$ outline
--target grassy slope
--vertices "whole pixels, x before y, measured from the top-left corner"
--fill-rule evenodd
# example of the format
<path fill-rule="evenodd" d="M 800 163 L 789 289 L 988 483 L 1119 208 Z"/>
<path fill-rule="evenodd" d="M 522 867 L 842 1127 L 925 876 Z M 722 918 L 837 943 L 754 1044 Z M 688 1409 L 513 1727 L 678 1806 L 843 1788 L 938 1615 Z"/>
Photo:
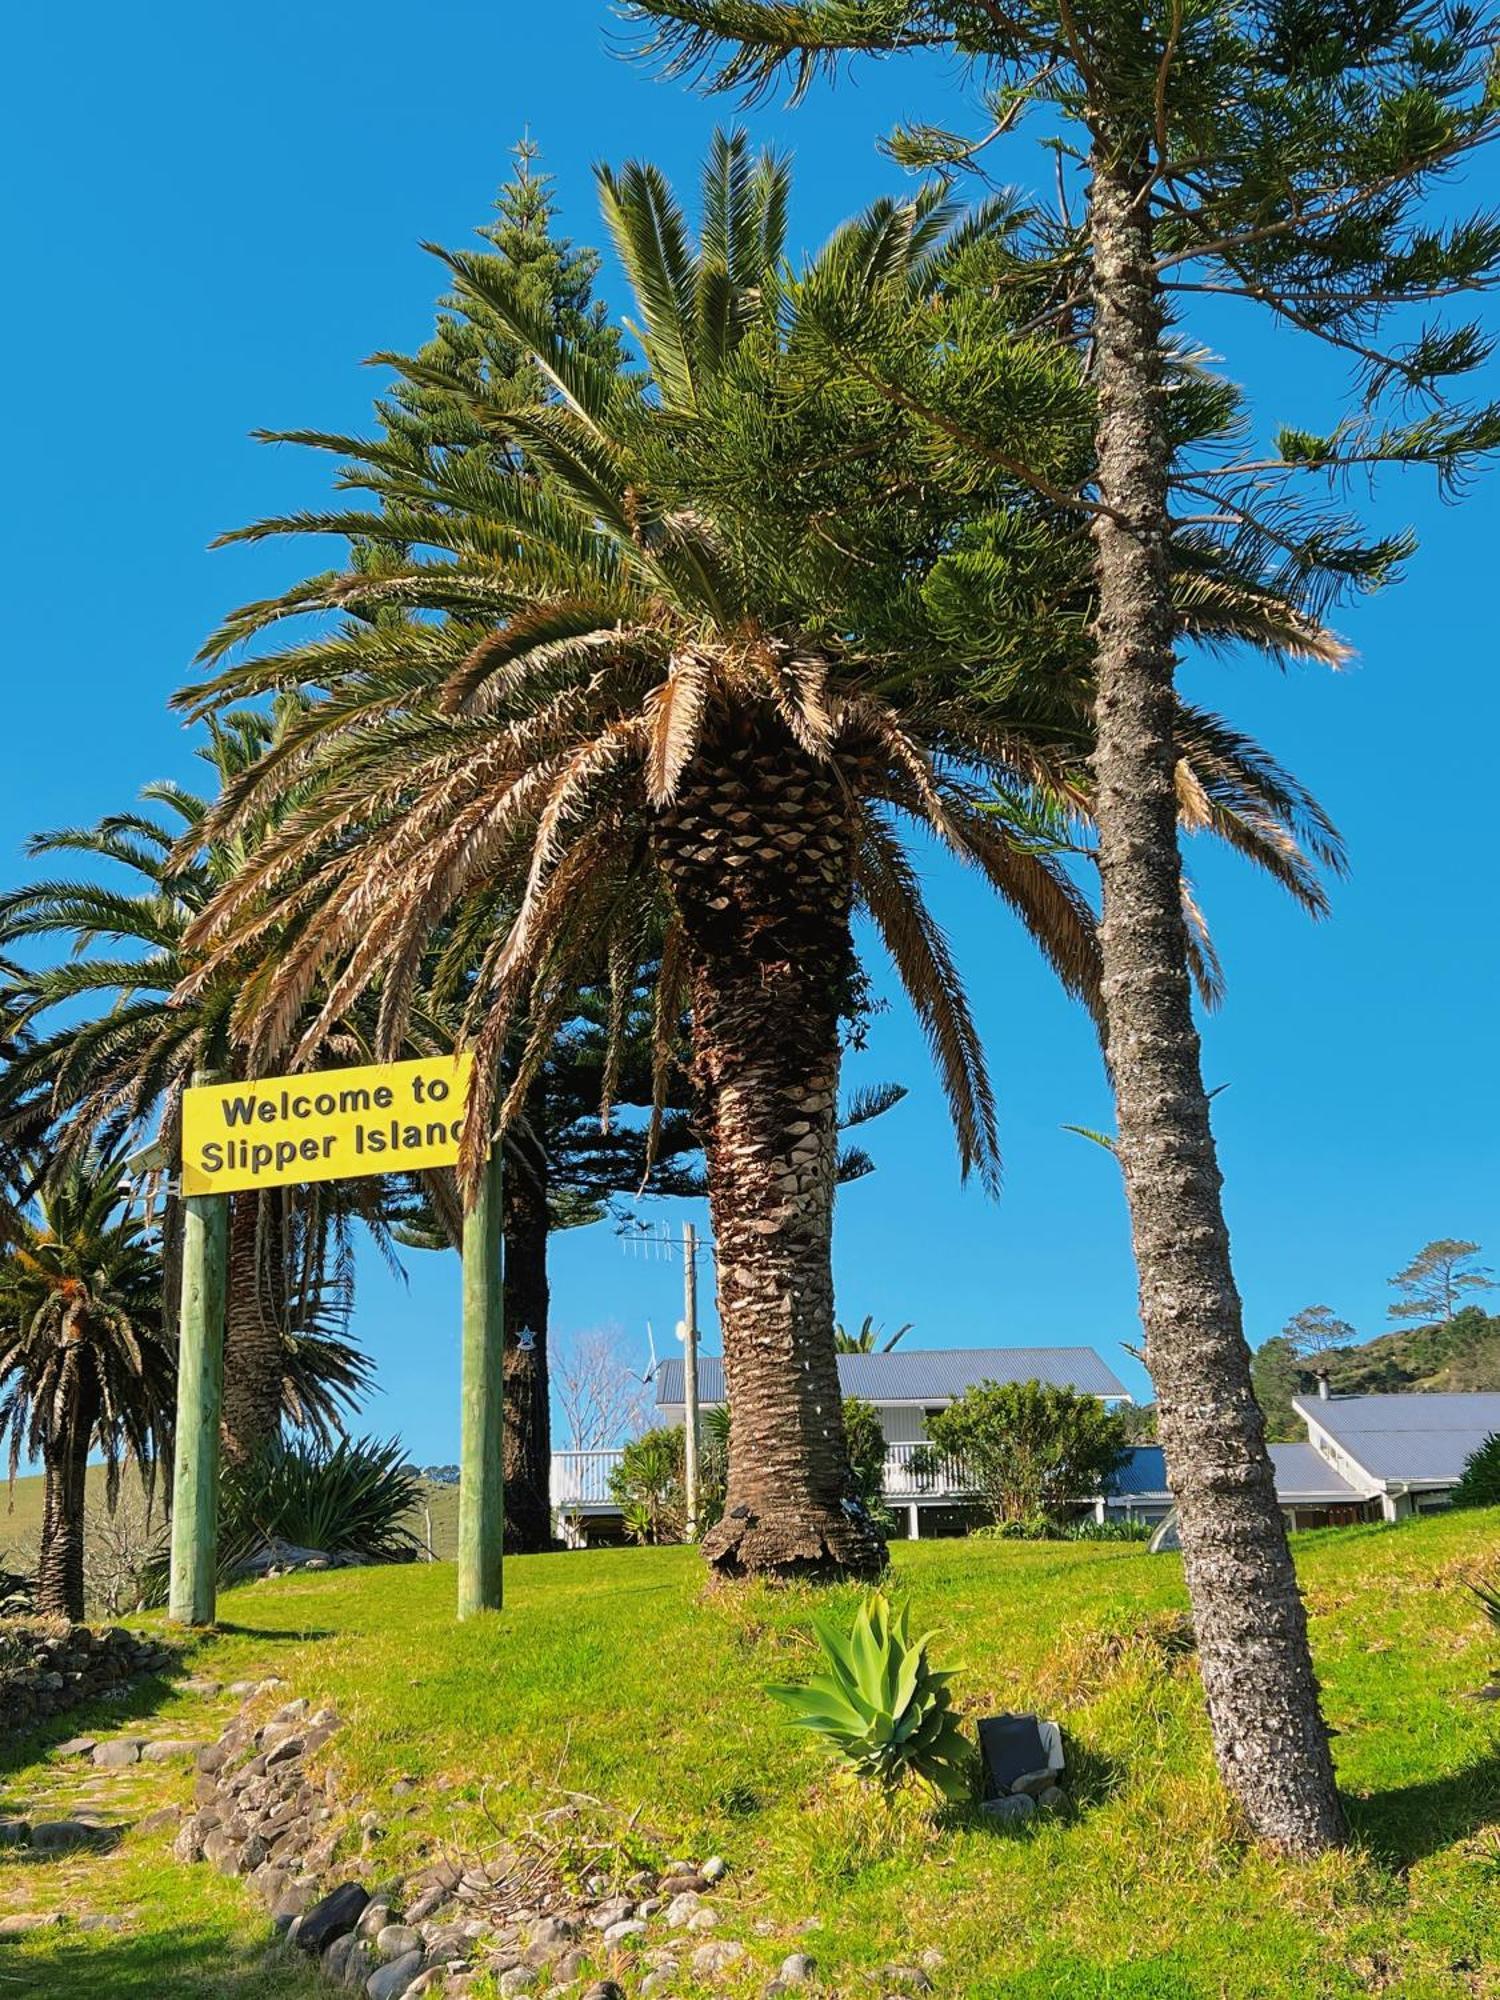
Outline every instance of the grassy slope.
<path fill-rule="evenodd" d="M 757 1994 L 787 1949 L 812 1948 L 832 1992 L 866 1995 L 870 1973 L 934 1944 L 947 1956 L 938 1991 L 998 2000 L 1327 2000 L 1368 1993 L 1422 2000 L 1500 1992 L 1500 1776 L 1494 1707 L 1461 1699 L 1486 1676 L 1490 1636 L 1460 1585 L 1495 1550 L 1497 1517 L 1480 1514 L 1300 1538 L 1299 1560 L 1359 1851 L 1299 1870 L 1242 1847 L 1213 1777 L 1195 1680 L 1169 1644 L 1183 1600 L 1178 1562 L 1128 1547 L 941 1542 L 896 1547 L 896 1576 L 922 1621 L 947 1628 L 940 1650 L 967 1663 L 959 1689 L 970 1712 L 1039 1707 L 1070 1731 L 1078 1809 L 1070 1819 L 1003 1833 L 964 1815 L 938 1824 L 915 1795 L 886 1810 L 838 1783 L 813 1745 L 789 1734 L 760 1688 L 811 1665 L 805 1592 L 707 1594 L 692 1550 L 545 1556 L 511 1563 L 504 1616 L 456 1627 L 448 1565 L 299 1577 L 242 1589 L 224 1600 L 225 1631 L 197 1645 L 194 1668 L 227 1679 L 270 1663 L 300 1691 L 336 1702 L 355 1723 L 336 1743 L 347 1798 L 380 1811 L 389 1830 L 367 1870 L 380 1875 L 442 1841 L 480 1847 L 495 1837 L 483 1809 L 507 1827 L 577 1791 L 601 1802 L 597 1819 L 660 1855 L 721 1851 L 731 1863 L 723 1932 L 751 1946 L 739 1992 Z M 0 1948 L 0 1974 L 25 1966 L 37 1992 L 241 1993 L 235 1982 L 124 1984 L 121 1939 L 93 1934 Z M 152 1867 L 179 1914 L 178 1882 L 215 1905 L 199 1928 L 239 1950 L 224 1883 L 171 1867 L 160 1844 L 125 1843 L 136 1903 Z M 388 1788 L 402 1775 L 424 1781 L 401 1801 Z M 66 1956 L 72 1984 L 47 1986 Z M 0 1902 L 15 1907 L 15 1890 L 0 1873 Z M 793 1927 L 812 1916 L 821 1926 L 806 1940 Z M 131 1947 L 148 1964 L 151 1929 Z"/>

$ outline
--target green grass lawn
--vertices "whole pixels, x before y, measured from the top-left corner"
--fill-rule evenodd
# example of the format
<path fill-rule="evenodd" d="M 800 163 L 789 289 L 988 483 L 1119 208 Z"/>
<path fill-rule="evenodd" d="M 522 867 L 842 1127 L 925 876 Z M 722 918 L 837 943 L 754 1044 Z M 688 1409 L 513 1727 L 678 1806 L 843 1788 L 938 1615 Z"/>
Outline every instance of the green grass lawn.
<path fill-rule="evenodd" d="M 944 1627 L 940 1653 L 965 1667 L 957 1688 L 969 1714 L 1036 1707 L 1068 1731 L 1075 1805 L 1067 1818 L 1004 1831 L 910 1793 L 890 1808 L 853 1791 L 761 1692 L 812 1665 L 806 1590 L 707 1592 L 693 1550 L 629 1550 L 516 1559 L 508 1567 L 505 1613 L 457 1627 L 448 1564 L 300 1576 L 236 1590 L 222 1601 L 223 1630 L 192 1645 L 193 1670 L 225 1680 L 272 1668 L 298 1692 L 339 1705 L 352 1724 L 331 1745 L 346 1800 L 380 1815 L 387 1832 L 360 1872 L 385 1877 L 440 1846 L 477 1849 L 575 1794 L 587 1795 L 586 1825 L 646 1855 L 725 1855 L 722 1931 L 751 1948 L 728 1992 L 757 1996 L 787 1950 L 813 1950 L 828 1992 L 878 1996 L 880 1967 L 938 1949 L 937 1992 L 993 2000 L 1327 2000 L 1371 1993 L 1411 2000 L 1500 1993 L 1500 1720 L 1493 1705 L 1463 1698 L 1486 1679 L 1494 1639 L 1461 1583 L 1495 1558 L 1500 1518 L 1475 1514 L 1300 1537 L 1298 1556 L 1357 1849 L 1306 1868 L 1279 1862 L 1244 1845 L 1213 1775 L 1193 1665 L 1173 1643 L 1185 1602 L 1178 1561 L 1125 1545 L 897 1544 L 894 1578 L 921 1623 Z M 63 1932 L 0 1949 L 0 1991 L 259 1998 L 245 1953 L 257 1921 L 241 1889 L 171 1863 L 162 1840 L 134 1836 L 119 1851 L 109 1907 L 131 1911 L 124 1932 Z M 0 1905 L 36 1907 L 47 1886 L 0 1852 Z M 11 1770 L 7 1805 L 40 1782 L 35 1762 Z M 629 1953 L 613 1969 L 630 1990 Z M 190 1698 L 167 1695 L 158 1720 Z"/>

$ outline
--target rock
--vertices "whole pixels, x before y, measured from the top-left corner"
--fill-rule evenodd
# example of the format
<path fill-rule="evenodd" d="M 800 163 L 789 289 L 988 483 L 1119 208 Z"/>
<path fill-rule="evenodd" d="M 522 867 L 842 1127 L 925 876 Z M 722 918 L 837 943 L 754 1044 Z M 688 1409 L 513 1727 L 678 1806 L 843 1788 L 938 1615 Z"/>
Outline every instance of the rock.
<path fill-rule="evenodd" d="M 672 1975 L 662 1971 L 653 1971 L 645 1976 L 639 1984 L 638 1991 L 643 2000 L 652 2000 L 652 1996 L 664 1995 L 670 1991 Z"/>
<path fill-rule="evenodd" d="M 420 1953 L 423 1948 L 423 1940 L 419 1931 L 407 1924 L 389 1923 L 379 1930 L 374 1940 L 377 1949 L 383 1959 L 393 1961 L 407 1956 L 414 1951 Z"/>
<path fill-rule="evenodd" d="M 108 1830 L 75 1818 L 32 1823 L 29 1845 L 34 1852 L 60 1852 L 75 1848 L 104 1844 L 112 1838 Z"/>
<path fill-rule="evenodd" d="M 927 1947 L 920 1955 L 920 1963 L 924 1969 L 930 1973 L 940 1970 L 945 1966 L 946 1960 L 942 1951 L 934 1947 Z"/>
<path fill-rule="evenodd" d="M 611 1945 L 618 1945 L 631 1937 L 644 1934 L 647 1928 L 646 1922 L 634 1918 L 622 1920 L 613 1924 L 603 1932 L 604 1942 Z"/>
<path fill-rule="evenodd" d="M 233 1875 L 242 1872 L 241 1863 L 243 1844 L 222 1828 L 216 1828 L 209 1832 L 203 1842 L 203 1857 L 225 1875 Z"/>
<path fill-rule="evenodd" d="M 209 1829 L 205 1827 L 197 1816 L 192 1816 L 184 1821 L 173 1843 L 173 1853 L 176 1859 L 185 1863 L 195 1863 L 202 1860 L 204 1840 Z"/>
<path fill-rule="evenodd" d="M 297 1943 L 305 1951 L 318 1955 L 336 1937 L 353 1928 L 369 1900 L 367 1893 L 359 1883 L 349 1882 L 337 1886 L 305 1913 L 298 1928 Z"/>
<path fill-rule="evenodd" d="M 18 1912 L 0 1917 L 0 1937 L 18 1937 L 46 1928 L 61 1926 L 65 1920 L 64 1913 L 60 1911 L 45 1912 Z"/>
<path fill-rule="evenodd" d="M 91 1762 L 98 1767 L 108 1769 L 120 1769 L 139 1762 L 144 1739 L 134 1738 L 117 1738 L 98 1743 L 91 1754 Z"/>
<path fill-rule="evenodd" d="M 691 1961 L 694 1974 L 700 1978 L 713 1978 L 733 1967 L 744 1956 L 745 1948 L 741 1943 L 730 1941 L 706 1943 L 695 1950 Z"/>
<path fill-rule="evenodd" d="M 711 1883 L 716 1883 L 724 1878 L 728 1871 L 727 1863 L 722 1857 L 714 1855 L 703 1862 L 700 1872 L 704 1879 Z"/>
<path fill-rule="evenodd" d="M 0 1848 L 25 1845 L 29 1839 L 30 1831 L 30 1823 L 23 1819 L 0 1820 Z"/>
<path fill-rule="evenodd" d="M 807 1953 L 792 1953 L 784 1959 L 779 1969 L 778 1978 L 787 1985 L 807 1984 L 814 1979 L 816 1969 L 815 1960 Z"/>
<path fill-rule="evenodd" d="M 1036 1813 L 1036 1801 L 1027 1794 L 1015 1794 L 1003 1798 L 982 1802 L 981 1811 L 991 1819 L 1014 1822 L 1024 1821 Z"/>
<path fill-rule="evenodd" d="M 264 1902 L 268 1910 L 274 1911 L 278 1906 L 289 1884 L 286 1872 L 271 1862 L 262 1862 L 250 1875 L 251 1884 Z"/>
<path fill-rule="evenodd" d="M 181 1691 L 207 1698 L 215 1697 L 222 1691 L 220 1683 L 211 1679 L 200 1677 L 191 1677 L 181 1683 Z"/>
<path fill-rule="evenodd" d="M 267 1753 L 265 1759 L 265 1768 L 268 1772 L 274 1768 L 287 1764 L 302 1755 L 305 1747 L 304 1740 L 301 1736 L 295 1734 L 284 1738 L 273 1746 Z"/>
<path fill-rule="evenodd" d="M 299 1920 L 315 1900 L 315 1885 L 309 1882 L 293 1881 L 287 1887 L 272 1911 L 273 1923 L 279 1927 L 288 1928 L 294 1920 Z"/>
<path fill-rule="evenodd" d="M 915 1966 L 893 1963 L 885 1966 L 879 1976 L 891 1985 L 903 1987 L 909 1991 L 928 1992 L 932 1990 L 932 1981 L 925 1971 Z"/>
<path fill-rule="evenodd" d="M 419 1923 L 439 1909 L 449 1898 L 448 1890 L 440 1886 L 433 1886 L 424 1890 L 411 1904 L 407 1912 L 408 1922 Z"/>
<path fill-rule="evenodd" d="M 90 1756 L 97 1744 L 97 1738 L 90 1736 L 82 1735 L 70 1738 L 54 1747 L 52 1754 L 58 1757 L 81 1757 Z"/>
<path fill-rule="evenodd" d="M 502 1996 L 528 1993 L 536 1983 L 538 1975 L 535 1969 L 523 1966 L 516 1966 L 500 1975 L 497 1988 Z"/>
<path fill-rule="evenodd" d="M 362 1993 L 366 1988 L 369 1980 L 382 1966 L 372 1942 L 366 1939 L 352 1938 L 342 1982 L 346 1989 Z"/>
<path fill-rule="evenodd" d="M 342 1983 L 349 1955 L 355 1941 L 353 1933 L 344 1933 L 327 1946 L 322 1954 L 320 1963 L 323 1974 L 331 1983 L 338 1984 Z"/>
<path fill-rule="evenodd" d="M 140 1756 L 142 1762 L 164 1762 L 196 1756 L 202 1746 L 194 1741 L 183 1739 L 160 1739 L 146 1742 L 141 1749 Z"/>
<path fill-rule="evenodd" d="M 418 1947 L 384 1964 L 367 1982 L 365 1990 L 370 2000 L 400 2000 L 423 1969 L 423 1953 Z"/>
<path fill-rule="evenodd" d="M 631 1899 L 624 1897 L 616 1897 L 608 1900 L 589 1913 L 587 1920 L 590 1926 L 601 1931 L 607 1931 L 612 1925 L 635 1916 L 635 1906 Z"/>
<path fill-rule="evenodd" d="M 711 1908 L 706 1907 L 694 1913 L 688 1920 L 687 1929 L 694 1932 L 703 1932 L 716 1928 L 720 1921 L 719 1913 Z"/>
<path fill-rule="evenodd" d="M 1054 1785 L 1040 1792 L 1037 1798 L 1037 1804 L 1040 1810 L 1054 1812 L 1066 1805 L 1068 1797 L 1061 1787 Z"/>
<path fill-rule="evenodd" d="M 376 1898 L 367 1903 L 354 1927 L 356 1936 L 374 1941 L 382 1930 L 393 1921 L 390 1903 L 382 1898 Z"/>
<path fill-rule="evenodd" d="M 662 1913 L 662 1921 L 668 1928 L 684 1928 L 693 1915 L 704 1906 L 702 1897 L 695 1891 L 687 1891 L 673 1896 Z"/>
<path fill-rule="evenodd" d="M 574 1920 L 556 1916 L 548 1916 L 541 1919 L 531 1928 L 527 1942 L 533 1950 L 553 1946 L 561 1948 L 569 1943 L 577 1936 L 579 1927 Z"/>
<path fill-rule="evenodd" d="M 155 1810 L 136 1823 L 135 1831 L 143 1835 L 175 1830 L 183 1821 L 183 1809 L 173 1804 Z"/>
<path fill-rule="evenodd" d="M 1055 1785 L 1055 1775 L 1050 1768 L 1043 1768 L 1022 1775 L 1012 1782 L 1010 1789 L 1012 1795 L 1023 1795 L 1035 1797 L 1043 1790 Z"/>
<path fill-rule="evenodd" d="M 574 1950 L 566 1953 L 554 1962 L 552 1969 L 554 1980 L 560 1983 L 569 1983 L 577 1980 L 588 1969 L 589 1955 L 584 1950 Z"/>
<path fill-rule="evenodd" d="M 602 1979 L 591 1984 L 582 1994 L 581 2000 L 625 2000 L 624 1990 L 614 1980 Z"/>

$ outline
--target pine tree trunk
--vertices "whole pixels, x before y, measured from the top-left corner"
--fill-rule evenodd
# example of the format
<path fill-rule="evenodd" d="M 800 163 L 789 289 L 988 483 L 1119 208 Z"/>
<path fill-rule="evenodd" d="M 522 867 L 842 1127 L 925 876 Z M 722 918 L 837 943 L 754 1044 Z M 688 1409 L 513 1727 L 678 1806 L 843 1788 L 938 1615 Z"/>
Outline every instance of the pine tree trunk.
<path fill-rule="evenodd" d="M 61 1429 L 44 1444 L 44 1520 L 37 1581 L 36 1606 L 39 1615 L 63 1617 L 77 1624 L 84 1619 L 84 1547 L 87 1457 L 97 1406 L 90 1381 Z"/>
<path fill-rule="evenodd" d="M 766 725 L 712 736 L 684 776 L 677 803 L 657 824 L 657 852 L 683 925 L 690 968 L 694 1081 L 707 1162 L 731 1431 L 725 1513 L 703 1542 L 705 1556 L 719 1575 L 874 1575 L 884 1566 L 884 1541 L 856 1497 L 848 1461 L 835 1358 L 831 1248 L 841 1018 L 851 992 L 851 831 L 837 775 L 802 752 L 782 730 Z"/>
<path fill-rule="evenodd" d="M 261 1233 L 273 1222 L 269 1214 L 262 1216 L 262 1196 L 254 1190 L 229 1195 L 230 1217 L 222 1417 L 222 1436 L 226 1458 L 238 1464 L 278 1434 L 281 1420 L 284 1365 L 284 1343 L 265 1275 L 271 1261 Z"/>
<path fill-rule="evenodd" d="M 534 1553 L 552 1547 L 550 1492 L 550 1411 L 547 1338 L 549 1307 L 546 1153 L 523 1138 L 507 1154 L 503 1184 L 504 1242 L 504 1425 L 505 1547 L 508 1553 Z"/>
<path fill-rule="evenodd" d="M 1161 299 L 1151 267 L 1149 203 L 1140 197 L 1143 170 L 1103 153 L 1095 157 L 1090 219 L 1094 250 L 1098 484 L 1106 508 L 1094 521 L 1098 615 L 1097 813 L 1103 892 L 1102 943 L 1110 1057 L 1148 1356 L 1180 1531 L 1219 1771 L 1258 1835 L 1292 1852 L 1310 1855 L 1342 1840 L 1344 1828 L 1298 1589 L 1251 1381 L 1193 1015 L 1180 887 L 1173 742 L 1174 635 L 1166 541 L 1169 453 L 1162 420 Z"/>

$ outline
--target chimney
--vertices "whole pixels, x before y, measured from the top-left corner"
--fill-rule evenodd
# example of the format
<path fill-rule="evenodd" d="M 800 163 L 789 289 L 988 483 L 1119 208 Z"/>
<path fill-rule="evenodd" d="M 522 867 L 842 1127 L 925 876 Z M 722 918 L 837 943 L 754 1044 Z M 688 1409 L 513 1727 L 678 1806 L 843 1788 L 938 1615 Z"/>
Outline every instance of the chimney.
<path fill-rule="evenodd" d="M 1328 1400 L 1330 1392 L 1329 1383 L 1329 1372 L 1325 1369 L 1318 1369 L 1315 1375 L 1317 1386 L 1317 1393 L 1319 1400 Z"/>

